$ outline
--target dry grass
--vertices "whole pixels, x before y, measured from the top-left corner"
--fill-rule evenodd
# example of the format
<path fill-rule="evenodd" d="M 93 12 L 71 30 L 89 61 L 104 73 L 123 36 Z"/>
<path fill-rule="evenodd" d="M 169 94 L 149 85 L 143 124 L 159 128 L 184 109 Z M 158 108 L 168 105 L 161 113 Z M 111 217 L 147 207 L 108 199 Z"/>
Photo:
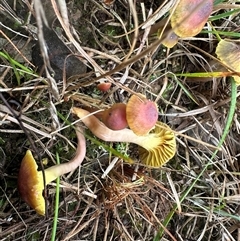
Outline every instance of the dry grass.
<path fill-rule="evenodd" d="M 151 26 L 155 21 L 153 15 L 163 19 L 168 17 L 167 12 L 176 5 L 176 1 L 129 1 L 70 1 L 67 5 L 68 17 L 64 19 L 56 9 L 55 1 L 9 1 L 1 0 L 0 11 L 1 21 L 1 64 L 0 91 L 7 103 L 0 100 L 0 172 L 1 176 L 0 197 L 0 240 L 52 240 L 54 231 L 54 212 L 59 211 L 55 240 L 216 240 L 240 240 L 239 202 L 240 120 L 239 92 L 232 125 L 227 137 L 219 152 L 212 158 L 224 130 L 228 116 L 232 94 L 230 80 L 226 78 L 198 78 L 178 77 L 181 73 L 209 71 L 215 66 L 210 57 L 215 55 L 218 35 L 210 32 L 215 29 L 221 38 L 239 39 L 239 1 L 218 1 L 210 20 L 203 29 L 209 31 L 187 39 L 181 39 L 174 48 L 168 49 L 161 45 L 161 40 L 154 35 L 148 35 L 149 28 L 141 28 L 147 24 Z M 21 160 L 26 150 L 31 149 L 37 153 L 38 163 L 43 158 L 48 158 L 49 167 L 55 163 L 57 152 L 62 162 L 71 158 L 75 150 L 75 133 L 69 124 L 76 120 L 70 113 L 71 106 L 95 107 L 104 109 L 116 102 L 126 102 L 132 93 L 142 93 L 159 105 L 159 120 L 169 124 L 176 133 L 178 149 L 175 157 L 161 169 L 149 169 L 136 164 L 131 165 L 116 158 L 96 141 L 88 139 L 87 154 L 83 165 L 73 173 L 61 177 L 59 206 L 55 207 L 56 183 L 47 186 L 47 217 L 41 217 L 21 201 L 16 188 L 17 176 Z M 60 71 L 60 79 L 52 78 L 52 69 L 59 71 L 59 67 L 48 65 L 49 55 L 45 56 L 46 66 L 41 74 L 36 74 L 33 62 L 32 54 L 38 57 L 32 49 L 38 37 L 44 48 L 44 39 L 40 33 L 36 36 L 36 30 L 47 18 L 64 42 L 87 66 L 86 72 L 82 64 L 74 64 Z M 135 146 L 122 143 L 110 143 L 112 148 L 137 160 L 138 156 Z M 97 84 L 103 80 L 111 82 L 113 86 L 109 92 L 103 93 L 97 90 Z M 106 173 L 108 166 L 112 165 L 111 171 Z M 57 46 L 54 39 L 53 51 Z M 216 17 L 220 14 L 226 14 L 220 18 Z M 35 2 L 39 8 L 32 7 Z M 53 22 L 55 15 L 59 20 Z M 11 110 L 17 111 L 14 115 Z"/>

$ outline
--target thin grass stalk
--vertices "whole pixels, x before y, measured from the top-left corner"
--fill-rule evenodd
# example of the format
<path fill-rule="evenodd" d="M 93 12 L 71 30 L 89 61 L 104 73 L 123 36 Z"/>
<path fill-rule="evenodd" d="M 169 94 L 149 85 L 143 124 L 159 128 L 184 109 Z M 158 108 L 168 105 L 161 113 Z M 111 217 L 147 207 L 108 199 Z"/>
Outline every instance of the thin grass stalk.
<path fill-rule="evenodd" d="M 57 224 L 58 218 L 59 202 L 59 188 L 60 180 L 59 176 L 56 180 L 56 187 L 55 204 L 54 217 L 52 230 L 51 241 L 55 241 L 56 240 Z M 59 155 L 57 151 L 56 156 L 56 160 L 57 164 L 60 164 Z"/>

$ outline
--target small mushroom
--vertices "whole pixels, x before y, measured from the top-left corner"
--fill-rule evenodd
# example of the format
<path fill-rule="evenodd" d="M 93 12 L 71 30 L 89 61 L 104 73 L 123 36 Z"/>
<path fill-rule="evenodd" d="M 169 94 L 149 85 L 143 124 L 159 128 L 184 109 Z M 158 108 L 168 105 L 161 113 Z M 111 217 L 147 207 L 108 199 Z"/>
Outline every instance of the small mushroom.
<path fill-rule="evenodd" d="M 179 37 L 174 33 L 170 24 L 169 22 L 168 24 L 168 20 L 169 19 L 165 18 L 161 20 L 152 25 L 150 30 L 149 35 L 156 34 L 157 34 L 158 38 L 159 38 L 163 41 L 161 42 L 165 47 L 170 48 L 174 47 L 178 42 Z"/>
<path fill-rule="evenodd" d="M 229 67 L 236 72 L 238 72 L 239 75 L 233 75 L 234 79 L 235 80 L 237 85 L 240 85 L 240 45 L 235 42 L 225 40 L 221 40 L 218 44 L 216 50 L 217 57 L 221 60 L 223 64 Z"/>
<path fill-rule="evenodd" d="M 176 32 L 171 31 L 163 38 L 162 43 L 165 47 L 169 48 L 173 48 L 178 42 L 179 37 L 174 33 Z"/>
<path fill-rule="evenodd" d="M 213 0 L 180 0 L 176 8 L 171 17 L 171 25 L 175 33 L 180 37 L 191 37 L 197 35 L 203 28 L 213 10 Z"/>
<path fill-rule="evenodd" d="M 108 109 L 102 112 L 102 116 L 101 119 L 104 124 L 109 128 L 113 130 L 120 130 L 126 128 L 128 125 L 126 118 L 126 104 L 122 103 L 116 103 Z"/>
<path fill-rule="evenodd" d="M 103 83 L 99 83 L 97 86 L 97 89 L 103 92 L 107 92 L 111 87 L 112 84 L 109 82 L 101 82 Z"/>
<path fill-rule="evenodd" d="M 38 166 L 30 150 L 27 150 L 26 154 L 23 159 L 20 168 L 18 178 L 18 188 L 21 198 L 31 207 L 36 210 L 37 213 L 41 215 L 45 215 L 45 201 L 42 194 L 44 187 L 43 176 L 42 171 L 38 171 Z M 85 156 L 86 152 L 86 144 L 84 136 L 79 129 L 76 129 L 77 138 L 78 140 L 78 144 L 75 157 L 71 161 L 50 167 L 45 170 L 45 177 L 46 185 L 53 181 L 58 177 L 74 170 L 81 164 Z"/>
<path fill-rule="evenodd" d="M 126 116 L 129 127 L 136 135 L 144 135 L 148 134 L 150 130 L 154 127 L 157 121 L 158 117 L 158 108 L 155 102 L 148 100 L 143 96 L 141 98 L 136 95 L 132 95 L 129 100 L 127 104 L 126 111 Z"/>
<path fill-rule="evenodd" d="M 174 47 L 178 42 L 179 36 L 176 35 L 174 31 L 173 31 L 171 26 L 170 23 L 167 23 L 167 18 L 163 19 L 152 26 L 151 27 L 150 34 L 156 32 L 157 32 L 157 36 L 162 39 L 162 42 L 161 42 L 165 47 L 170 48 Z"/>
<path fill-rule="evenodd" d="M 76 114 L 83 122 L 92 132 L 96 136 L 101 139 L 108 142 L 123 142 L 134 143 L 140 146 L 140 150 L 139 154 L 143 164 L 150 167 L 161 167 L 165 163 L 169 161 L 175 154 L 176 150 L 176 143 L 174 134 L 172 130 L 167 125 L 160 122 L 157 122 L 155 126 L 149 134 L 143 136 L 139 136 L 135 134 L 132 130 L 128 129 L 124 129 L 116 131 L 112 130 L 107 127 L 98 119 L 87 111 L 76 107 L 72 107 L 72 113 Z"/>

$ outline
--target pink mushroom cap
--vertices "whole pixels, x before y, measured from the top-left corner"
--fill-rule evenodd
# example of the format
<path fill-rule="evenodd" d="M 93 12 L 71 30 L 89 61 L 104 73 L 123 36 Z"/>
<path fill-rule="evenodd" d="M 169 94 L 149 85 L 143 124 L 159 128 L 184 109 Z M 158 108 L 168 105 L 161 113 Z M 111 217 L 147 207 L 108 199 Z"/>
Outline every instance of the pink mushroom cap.
<path fill-rule="evenodd" d="M 136 95 L 132 95 L 127 104 L 126 111 L 126 115 L 128 124 L 130 129 L 137 135 L 147 135 L 152 128 L 154 128 L 155 125 L 158 119 L 158 108 L 156 104 L 156 103 L 146 99 L 144 96 L 141 98 Z"/>

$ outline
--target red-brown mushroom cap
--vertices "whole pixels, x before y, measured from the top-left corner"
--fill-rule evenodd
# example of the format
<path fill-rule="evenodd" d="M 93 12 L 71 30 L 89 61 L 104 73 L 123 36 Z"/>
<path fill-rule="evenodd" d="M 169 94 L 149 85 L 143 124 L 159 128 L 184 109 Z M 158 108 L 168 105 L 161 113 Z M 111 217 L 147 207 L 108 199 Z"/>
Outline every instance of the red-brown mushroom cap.
<path fill-rule="evenodd" d="M 136 95 L 132 95 L 129 100 L 127 104 L 126 111 L 126 116 L 129 127 L 136 135 L 144 135 L 148 134 L 150 130 L 154 127 L 158 119 L 158 109 L 156 103 L 146 99 L 144 96 L 140 98 Z"/>
<path fill-rule="evenodd" d="M 109 82 L 102 82 L 104 83 L 99 83 L 97 86 L 98 90 L 103 91 L 101 92 L 106 92 L 110 89 L 112 84 Z"/>
<path fill-rule="evenodd" d="M 44 188 L 43 181 L 42 173 L 38 171 L 37 172 L 38 167 L 36 163 L 30 150 L 28 150 L 22 161 L 20 168 L 18 179 L 18 189 L 21 196 L 24 201 L 38 213 L 41 215 L 45 215 L 45 201 L 42 195 L 42 192 Z"/>
<path fill-rule="evenodd" d="M 213 9 L 213 0 L 180 0 L 176 8 L 171 17 L 171 25 L 175 33 L 180 37 L 191 37 L 196 35 L 201 31 L 208 19 Z"/>
<path fill-rule="evenodd" d="M 104 111 L 102 115 L 102 122 L 109 128 L 113 130 L 120 130 L 126 128 L 128 125 L 126 118 L 126 104 L 122 103 L 116 103 L 110 108 Z"/>

